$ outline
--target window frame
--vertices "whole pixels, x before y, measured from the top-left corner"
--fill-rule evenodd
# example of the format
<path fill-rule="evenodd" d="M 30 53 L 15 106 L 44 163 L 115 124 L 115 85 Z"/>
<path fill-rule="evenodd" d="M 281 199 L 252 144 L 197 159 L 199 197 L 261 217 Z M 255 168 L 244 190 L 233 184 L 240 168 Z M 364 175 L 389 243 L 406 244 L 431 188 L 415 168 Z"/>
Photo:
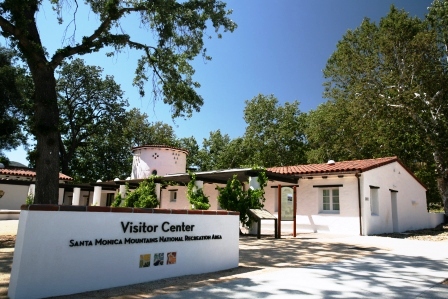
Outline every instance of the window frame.
<path fill-rule="evenodd" d="M 323 187 L 319 189 L 319 213 L 324 214 L 340 214 L 341 209 L 340 192 L 340 186 L 323 186 Z M 325 197 L 328 196 L 328 200 L 327 204 L 325 201 Z M 328 209 L 325 209 L 325 205 L 329 205 Z M 336 196 L 335 191 L 337 191 L 337 196 Z M 328 192 L 328 195 L 325 195 L 326 192 Z M 337 197 L 337 202 L 334 201 Z M 337 208 L 336 210 L 336 206 L 337 204 Z"/>
<path fill-rule="evenodd" d="M 370 208 L 371 216 L 379 216 L 379 191 L 380 187 L 370 185 Z"/>

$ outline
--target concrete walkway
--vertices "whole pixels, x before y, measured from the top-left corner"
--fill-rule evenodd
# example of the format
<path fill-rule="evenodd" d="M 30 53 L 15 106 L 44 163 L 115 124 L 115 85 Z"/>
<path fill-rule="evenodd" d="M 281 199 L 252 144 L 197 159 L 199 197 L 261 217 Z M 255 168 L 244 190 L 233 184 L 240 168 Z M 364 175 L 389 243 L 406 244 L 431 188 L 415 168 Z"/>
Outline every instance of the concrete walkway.
<path fill-rule="evenodd" d="M 441 283 L 448 278 L 448 242 L 439 242 L 417 241 L 376 237 L 357 237 L 329 236 L 314 234 L 316 243 L 338 243 L 351 244 L 360 250 L 371 249 L 373 244 L 377 249 L 371 254 L 360 258 L 348 259 L 332 263 L 296 268 L 290 267 L 276 269 L 272 271 L 259 273 L 252 273 L 248 276 L 223 283 L 186 290 L 175 293 L 153 297 L 158 299 L 179 298 L 345 298 L 448 298 L 448 286 Z"/>
<path fill-rule="evenodd" d="M 309 233 L 299 234 L 297 238 L 284 238 L 280 240 L 265 238 L 258 240 L 253 238 L 242 240 L 240 244 L 240 263 L 247 267 L 254 267 L 261 270 L 249 271 L 235 276 L 231 279 L 210 283 L 206 285 L 192 288 L 180 288 L 176 291 L 157 296 L 149 290 L 138 295 L 129 293 L 118 296 L 107 296 L 100 290 L 97 298 L 156 298 L 160 299 L 199 298 L 344 298 L 448 298 L 448 286 L 441 283 L 448 278 L 448 241 L 436 242 L 396 239 L 380 237 L 367 237 Z M 14 234 L 17 229 L 17 221 L 1 221 L 0 234 Z M 303 260 L 310 260 L 317 255 L 329 259 L 328 263 L 304 266 Z M 69 298 L 93 298 L 91 293 L 73 295 Z M 249 262 L 246 258 L 254 258 Z"/>

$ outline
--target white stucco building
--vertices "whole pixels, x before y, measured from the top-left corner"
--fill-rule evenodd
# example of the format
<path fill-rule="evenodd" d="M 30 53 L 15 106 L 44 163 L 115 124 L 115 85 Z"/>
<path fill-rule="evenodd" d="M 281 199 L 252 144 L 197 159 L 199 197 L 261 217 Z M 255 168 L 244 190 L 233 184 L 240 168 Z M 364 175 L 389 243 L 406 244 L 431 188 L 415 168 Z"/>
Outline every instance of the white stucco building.
<path fill-rule="evenodd" d="M 401 232 L 424 228 L 434 227 L 443 221 L 443 214 L 432 214 L 427 212 L 426 193 L 426 188 L 401 162 L 396 156 L 384 158 L 338 162 L 332 163 L 269 168 L 270 172 L 293 176 L 298 178 L 297 197 L 297 229 L 316 232 L 330 232 L 368 235 L 392 232 Z M 267 208 L 272 211 L 276 209 L 271 204 Z"/>
<path fill-rule="evenodd" d="M 132 148 L 133 161 L 132 168 L 131 179 L 143 179 L 153 175 L 163 176 L 167 174 L 180 173 L 185 173 L 186 169 L 186 159 L 188 152 L 185 150 L 177 148 L 159 145 L 146 145 Z"/>
<path fill-rule="evenodd" d="M 265 190 L 265 209 L 277 216 L 288 215 L 292 218 L 293 208 L 293 187 L 296 191 L 296 228 L 298 232 L 321 232 L 362 235 L 396 232 L 434 227 L 443 221 L 443 214 L 427 213 L 426 188 L 406 167 L 396 156 L 383 158 L 336 162 L 267 168 L 269 182 Z M 133 158 L 132 173 L 128 179 L 77 185 L 68 183 L 72 179 L 61 174 L 59 204 L 64 205 L 79 205 L 110 206 L 118 192 L 124 197 L 127 183 L 131 189 L 136 188 L 141 181 L 153 175 L 160 176 L 157 191 L 160 209 L 190 209 L 190 204 L 186 196 L 189 176 L 186 170 L 186 159 L 188 152 L 182 149 L 158 145 L 146 145 L 132 148 Z M 19 209 L 28 194 L 33 192 L 35 173 L 31 170 L 10 170 L 0 169 L 0 188 L 4 194 L 0 201 L 0 209 Z M 249 168 L 196 172 L 197 186 L 203 189 L 211 204 L 210 210 L 220 210 L 217 185 L 222 186 L 235 174 L 249 189 L 250 179 L 253 184 L 256 180 L 257 172 Z M 173 182 L 178 184 L 166 184 L 162 182 Z M 283 193 L 279 193 L 279 186 Z M 279 203 L 282 208 L 279 212 Z"/>
<path fill-rule="evenodd" d="M 25 204 L 28 195 L 34 196 L 36 176 L 35 170 L 24 167 L 11 166 L 7 167 L 1 164 L 0 171 L 0 219 L 18 219 L 18 213 L 13 213 L 9 211 L 16 211 L 20 210 L 21 205 Z M 65 189 L 65 184 L 74 180 L 70 177 L 60 173 L 59 176 L 59 204 L 63 204 L 64 198 L 68 196 Z"/>
<path fill-rule="evenodd" d="M 336 162 L 268 168 L 267 174 L 270 181 L 265 190 L 266 197 L 265 208 L 274 215 L 278 215 L 278 187 L 289 188 L 292 197 L 292 188 L 295 185 L 297 202 L 296 215 L 296 227 L 298 232 L 323 232 L 360 235 L 368 235 L 391 232 L 403 232 L 409 230 L 433 227 L 443 222 L 443 215 L 427 213 L 426 188 L 406 167 L 396 156 L 383 158 Z M 209 196 L 211 210 L 219 210 L 217 185 L 223 185 L 227 179 L 237 173 L 243 182 L 257 175 L 250 169 L 234 169 L 200 172 L 196 172 L 197 179 L 204 189 L 204 193 Z M 165 180 L 179 182 L 179 186 L 166 186 L 160 193 L 160 207 L 167 209 L 182 209 L 189 208 L 185 186 L 188 181 L 188 174 L 177 171 L 165 174 Z M 292 198 L 288 201 L 284 201 L 282 210 L 287 209 L 292 213 Z"/>

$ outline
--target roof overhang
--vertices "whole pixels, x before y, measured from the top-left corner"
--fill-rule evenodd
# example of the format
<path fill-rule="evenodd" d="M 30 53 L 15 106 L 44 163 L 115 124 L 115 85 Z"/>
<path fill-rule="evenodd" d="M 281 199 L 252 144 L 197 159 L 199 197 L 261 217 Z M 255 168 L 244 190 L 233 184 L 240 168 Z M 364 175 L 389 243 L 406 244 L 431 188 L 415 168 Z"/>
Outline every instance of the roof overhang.
<path fill-rule="evenodd" d="M 342 171 L 338 172 L 323 172 L 315 173 L 303 174 L 299 174 L 297 175 L 298 179 L 304 179 L 312 177 L 321 177 L 338 176 L 340 177 L 348 175 L 353 175 L 355 176 L 363 172 L 361 171 Z"/>
<path fill-rule="evenodd" d="M 257 177 L 261 170 L 258 170 L 250 168 L 245 168 L 243 169 L 235 169 L 219 170 L 199 172 L 195 172 L 196 180 L 199 180 L 208 183 L 226 184 L 228 180 L 233 178 L 235 176 L 237 180 L 242 181 L 240 182 L 248 181 L 250 177 Z M 290 183 L 297 183 L 298 178 L 294 176 L 277 174 L 272 172 L 266 171 L 266 174 L 269 180 L 272 180 Z M 187 184 L 190 180 L 190 177 L 188 173 L 184 173 L 182 174 L 169 174 L 164 176 L 163 179 L 169 181 Z"/>
<path fill-rule="evenodd" d="M 196 180 L 201 181 L 205 183 L 226 184 L 228 180 L 236 176 L 236 179 L 242 182 L 248 181 L 250 177 L 257 177 L 260 170 L 249 168 L 245 168 L 241 169 L 235 169 L 217 170 L 209 171 L 195 172 Z M 161 183 L 166 182 L 171 182 L 186 185 L 191 180 L 189 173 L 177 173 L 175 174 L 168 174 L 162 177 L 155 178 L 155 182 Z M 274 181 L 278 181 L 287 183 L 296 184 L 298 180 L 298 177 L 291 175 L 285 175 L 272 172 L 266 170 L 266 174 L 269 180 Z M 134 179 L 132 180 L 124 180 L 114 181 L 113 183 L 122 185 L 128 183 L 132 187 L 137 187 L 139 183 L 146 179 Z"/>

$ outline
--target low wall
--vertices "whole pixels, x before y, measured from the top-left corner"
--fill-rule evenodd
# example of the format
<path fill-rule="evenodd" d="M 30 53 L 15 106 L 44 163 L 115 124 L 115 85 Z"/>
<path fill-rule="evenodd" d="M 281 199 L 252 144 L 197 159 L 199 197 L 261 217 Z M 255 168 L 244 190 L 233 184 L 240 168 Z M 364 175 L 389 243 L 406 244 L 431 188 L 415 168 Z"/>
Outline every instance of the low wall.
<path fill-rule="evenodd" d="M 20 210 L 0 210 L 0 220 L 18 220 L 20 215 Z"/>
<path fill-rule="evenodd" d="M 237 267 L 239 260 L 239 214 L 235 212 L 124 208 L 42 205 L 24 205 L 21 210 L 8 294 L 11 299 L 20 298 L 37 298 L 70 294 L 139 283 L 171 277 L 211 272 Z"/>
<path fill-rule="evenodd" d="M 432 228 L 433 228 L 440 224 L 444 222 L 444 213 L 428 213 L 429 223 L 429 227 Z"/>

